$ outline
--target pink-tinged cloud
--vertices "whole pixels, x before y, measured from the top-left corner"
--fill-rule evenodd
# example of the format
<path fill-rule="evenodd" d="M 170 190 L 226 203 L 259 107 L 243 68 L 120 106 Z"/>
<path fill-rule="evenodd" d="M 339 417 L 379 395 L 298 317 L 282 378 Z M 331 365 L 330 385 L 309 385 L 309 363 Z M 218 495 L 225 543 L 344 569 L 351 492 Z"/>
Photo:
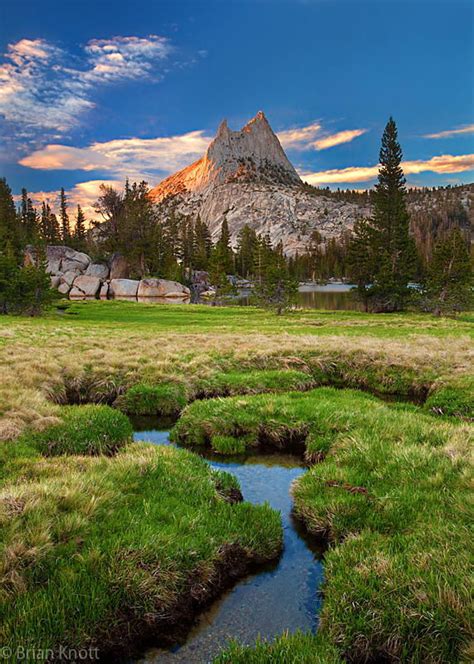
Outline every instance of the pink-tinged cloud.
<path fill-rule="evenodd" d="M 344 130 L 333 134 L 329 134 L 323 130 L 323 126 L 319 122 L 315 122 L 306 126 L 280 131 L 277 135 L 284 149 L 303 151 L 312 150 L 320 151 L 326 149 L 342 144 L 350 142 L 368 131 L 367 129 L 362 129 Z"/>
<path fill-rule="evenodd" d="M 424 135 L 424 138 L 437 139 L 454 137 L 455 136 L 474 133 L 474 124 L 470 124 L 463 127 L 455 128 L 456 129 L 447 130 L 436 133 Z"/>
<path fill-rule="evenodd" d="M 94 209 L 95 204 L 100 194 L 100 189 L 101 185 L 110 186 L 120 190 L 124 186 L 121 180 L 111 180 L 92 180 L 79 183 L 66 192 L 69 208 L 68 212 L 73 223 L 75 218 L 77 205 L 81 205 L 87 220 L 94 220 L 97 216 Z M 59 192 L 55 191 L 39 191 L 28 193 L 34 205 L 40 206 L 43 201 L 49 204 L 54 213 L 59 213 Z"/>
<path fill-rule="evenodd" d="M 24 166 L 36 169 L 49 170 L 80 170 L 89 171 L 107 166 L 107 159 L 99 154 L 97 154 L 90 150 L 57 144 L 50 144 L 39 150 L 34 152 L 20 160 L 19 163 Z"/>
<path fill-rule="evenodd" d="M 444 155 L 433 157 L 428 160 L 422 160 L 406 161 L 401 164 L 405 175 L 422 173 L 423 172 L 432 172 L 441 174 L 452 173 L 457 173 L 474 170 L 474 154 L 469 154 L 456 156 L 450 155 Z M 334 169 L 316 172 L 300 172 L 301 179 L 313 185 L 343 183 L 366 182 L 376 178 L 378 173 L 379 165 L 364 167 L 350 167 L 342 169 Z"/>
<path fill-rule="evenodd" d="M 308 149 L 308 147 L 322 129 L 322 124 L 315 122 L 303 127 L 284 130 L 277 133 L 278 138 L 284 149 L 294 149 L 299 150 L 304 149 Z"/>
<path fill-rule="evenodd" d="M 132 180 L 144 179 L 151 181 L 166 174 L 176 171 L 202 156 L 212 138 L 200 129 L 180 135 L 147 139 L 133 138 L 94 143 L 87 147 L 81 148 L 56 144 L 51 144 L 22 158 L 19 163 L 30 168 L 48 170 L 82 170 L 86 171 L 99 170 L 107 171 L 123 178 L 128 177 Z"/>
<path fill-rule="evenodd" d="M 369 130 L 365 129 L 355 129 L 353 130 L 346 130 L 338 132 L 334 134 L 323 137 L 314 141 L 313 146 L 319 151 L 330 148 L 335 146 L 353 141 L 356 138 L 364 134 Z"/>

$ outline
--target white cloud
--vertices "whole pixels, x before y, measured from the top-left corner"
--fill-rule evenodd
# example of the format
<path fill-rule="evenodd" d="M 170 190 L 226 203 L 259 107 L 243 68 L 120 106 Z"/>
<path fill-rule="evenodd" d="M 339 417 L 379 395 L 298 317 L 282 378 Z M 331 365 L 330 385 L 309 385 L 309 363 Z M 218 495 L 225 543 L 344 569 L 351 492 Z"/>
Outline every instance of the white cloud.
<path fill-rule="evenodd" d="M 369 130 L 366 129 L 357 129 L 353 130 L 346 130 L 338 132 L 334 134 L 323 137 L 314 141 L 313 145 L 318 150 L 323 150 L 342 144 L 347 143 L 364 134 Z"/>
<path fill-rule="evenodd" d="M 176 136 L 147 139 L 134 138 L 126 139 L 117 139 L 105 142 L 98 142 L 84 148 L 79 148 L 56 144 L 51 144 L 34 152 L 20 160 L 20 164 L 27 167 L 46 170 L 81 170 L 85 171 L 102 170 L 124 178 L 128 177 L 132 180 L 151 179 L 176 171 L 202 156 L 212 138 L 201 129 Z"/>
<path fill-rule="evenodd" d="M 284 130 L 277 133 L 278 138 L 284 149 L 292 149 L 299 150 L 308 149 L 311 144 L 322 129 L 322 125 L 318 122 L 313 123 L 303 127 Z"/>
<path fill-rule="evenodd" d="M 440 174 L 465 172 L 466 171 L 474 170 L 474 154 L 458 155 L 459 156 L 447 155 L 436 156 L 426 160 L 418 160 L 402 162 L 402 167 L 405 175 L 422 173 L 423 172 L 432 172 Z M 341 183 L 366 182 L 371 180 L 377 177 L 379 165 L 364 167 L 349 167 L 342 169 L 334 169 L 316 172 L 300 172 L 300 175 L 303 180 L 313 185 Z"/>
<path fill-rule="evenodd" d="M 94 107 L 92 99 L 94 88 L 127 80 L 160 79 L 161 75 L 158 64 L 166 60 L 172 49 L 167 39 L 156 35 L 151 35 L 145 38 L 135 37 L 117 37 L 105 40 L 92 40 L 87 43 L 78 62 L 66 51 L 42 39 L 31 40 L 25 39 L 9 45 L 0 68 L 0 114 L 9 122 L 20 128 L 23 134 L 34 135 L 43 130 L 63 133 L 78 125 L 84 112 Z"/>
<path fill-rule="evenodd" d="M 319 122 L 315 122 L 305 126 L 281 131 L 277 135 L 283 148 L 302 151 L 311 150 L 315 150 L 320 151 L 338 145 L 349 142 L 369 131 L 365 129 L 344 130 L 333 134 L 329 134 L 323 130 L 323 126 Z"/>
<path fill-rule="evenodd" d="M 465 126 L 454 129 L 442 131 L 436 133 L 424 135 L 424 138 L 439 139 L 444 138 L 448 138 L 459 135 L 465 134 L 469 134 L 474 133 L 474 124 Z"/>

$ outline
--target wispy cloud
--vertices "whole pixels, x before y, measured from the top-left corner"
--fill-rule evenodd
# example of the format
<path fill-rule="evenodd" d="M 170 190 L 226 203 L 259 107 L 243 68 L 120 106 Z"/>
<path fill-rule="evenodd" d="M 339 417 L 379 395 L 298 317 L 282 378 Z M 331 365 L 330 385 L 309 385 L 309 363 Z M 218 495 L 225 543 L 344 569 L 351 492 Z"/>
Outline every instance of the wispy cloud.
<path fill-rule="evenodd" d="M 442 131 L 437 133 L 429 134 L 424 135 L 424 138 L 437 139 L 446 138 L 450 138 L 458 135 L 474 133 L 474 124 L 470 124 L 465 126 L 449 130 Z"/>
<path fill-rule="evenodd" d="M 145 38 L 135 37 L 116 37 L 111 39 L 91 40 L 85 45 L 79 58 L 43 39 L 24 39 L 9 45 L 0 65 L 0 114 L 7 121 L 21 130 L 23 136 L 36 134 L 41 131 L 53 132 L 60 135 L 76 126 L 84 113 L 94 107 L 93 92 L 97 87 L 129 80 L 147 78 L 159 80 L 162 74 L 157 65 L 168 57 L 172 49 L 171 45 L 165 37 L 151 35 Z"/>
<path fill-rule="evenodd" d="M 315 122 L 305 126 L 281 131 L 277 135 L 282 145 L 285 149 L 304 151 L 311 150 L 315 150 L 319 151 L 330 148 L 334 146 L 350 142 L 368 131 L 367 129 L 361 129 L 345 130 L 332 134 L 324 130 L 322 124 L 318 122 Z"/>
<path fill-rule="evenodd" d="M 314 145 L 317 150 L 322 150 L 330 148 L 334 146 L 350 142 L 356 138 L 364 134 L 369 130 L 366 129 L 356 129 L 352 130 L 346 130 L 335 133 L 314 141 Z"/>
<path fill-rule="evenodd" d="M 34 152 L 20 160 L 20 164 L 27 167 L 46 170 L 64 170 L 103 171 L 124 178 L 149 180 L 176 171 L 202 156 L 212 138 L 201 129 L 180 135 L 147 139 L 133 138 L 94 143 L 87 147 L 81 148 L 57 144 L 50 144 Z"/>
<path fill-rule="evenodd" d="M 402 165 L 405 175 L 422 173 L 423 172 L 432 172 L 440 174 L 456 173 L 474 170 L 474 154 L 458 155 L 459 156 L 447 155 L 435 156 L 428 160 L 424 160 L 404 161 Z M 367 182 L 377 177 L 379 165 L 364 167 L 350 167 L 342 169 L 334 169 L 316 172 L 300 172 L 301 178 L 310 184 L 314 185 L 342 183 Z"/>
<path fill-rule="evenodd" d="M 303 127 L 284 130 L 277 133 L 278 138 L 284 149 L 295 149 L 299 150 L 304 149 L 309 149 L 310 144 L 314 141 L 316 137 L 322 130 L 322 126 L 318 121 Z"/>

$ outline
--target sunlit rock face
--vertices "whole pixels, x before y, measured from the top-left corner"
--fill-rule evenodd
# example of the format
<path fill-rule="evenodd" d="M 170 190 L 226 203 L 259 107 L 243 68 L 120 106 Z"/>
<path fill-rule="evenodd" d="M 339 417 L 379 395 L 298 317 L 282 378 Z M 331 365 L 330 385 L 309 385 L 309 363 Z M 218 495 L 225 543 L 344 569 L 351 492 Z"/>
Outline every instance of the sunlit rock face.
<path fill-rule="evenodd" d="M 233 243 L 242 227 L 247 223 L 259 233 L 269 235 L 273 243 L 282 241 L 286 252 L 290 254 L 307 249 L 310 233 L 316 228 L 323 236 L 337 236 L 367 212 L 358 205 L 311 194 L 303 185 L 302 181 L 287 157 L 277 137 L 271 128 L 263 112 L 259 113 L 239 131 L 231 131 L 226 122 L 222 121 L 216 136 L 201 159 L 164 180 L 151 191 L 151 195 L 157 203 L 177 205 L 179 211 L 194 216 L 200 215 L 202 220 L 208 224 L 214 240 L 218 235 L 223 219 L 227 218 Z"/>

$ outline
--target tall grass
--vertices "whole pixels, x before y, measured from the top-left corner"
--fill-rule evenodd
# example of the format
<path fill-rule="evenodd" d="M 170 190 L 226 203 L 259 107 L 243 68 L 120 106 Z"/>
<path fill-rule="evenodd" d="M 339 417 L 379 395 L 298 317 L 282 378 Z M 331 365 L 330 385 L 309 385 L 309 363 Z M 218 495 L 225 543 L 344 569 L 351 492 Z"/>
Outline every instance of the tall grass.
<path fill-rule="evenodd" d="M 468 512 L 470 469 L 467 449 L 473 438 L 472 426 L 436 419 L 416 407 L 392 406 L 373 397 L 353 391 L 322 388 L 310 392 L 237 397 L 190 404 L 171 433 L 181 443 L 209 445 L 222 454 L 233 451 L 213 442 L 232 435 L 249 447 L 265 443 L 280 448 L 293 444 L 296 438 L 305 441 L 307 458 L 319 461 L 294 484 L 295 513 L 313 534 L 324 537 L 332 544 L 326 556 L 325 599 L 321 615 L 321 635 L 338 648 L 340 656 L 351 661 L 457 662 L 468 643 L 472 586 L 470 582 L 470 524 Z"/>
<path fill-rule="evenodd" d="M 41 649 L 97 645 L 102 653 L 113 650 L 124 654 L 131 639 L 138 641 L 151 631 L 164 637 L 176 621 L 183 627 L 192 617 L 199 604 L 218 593 L 228 580 L 245 572 L 252 562 L 266 561 L 278 555 L 283 540 L 279 515 L 267 506 L 254 506 L 247 503 L 232 504 L 223 493 L 236 488 L 233 480 L 212 470 L 196 455 L 173 448 L 134 443 L 113 457 L 58 457 L 45 461 L 31 452 L 10 464 L 10 480 L 4 483 L 0 496 L 1 546 L 1 647 Z"/>
<path fill-rule="evenodd" d="M 61 410 L 62 421 L 46 428 L 32 437 L 34 442 L 42 454 L 49 456 L 68 454 L 93 455 L 102 454 L 111 455 L 132 439 L 133 429 L 129 419 L 122 413 L 107 406 L 88 405 L 66 407 Z"/>

